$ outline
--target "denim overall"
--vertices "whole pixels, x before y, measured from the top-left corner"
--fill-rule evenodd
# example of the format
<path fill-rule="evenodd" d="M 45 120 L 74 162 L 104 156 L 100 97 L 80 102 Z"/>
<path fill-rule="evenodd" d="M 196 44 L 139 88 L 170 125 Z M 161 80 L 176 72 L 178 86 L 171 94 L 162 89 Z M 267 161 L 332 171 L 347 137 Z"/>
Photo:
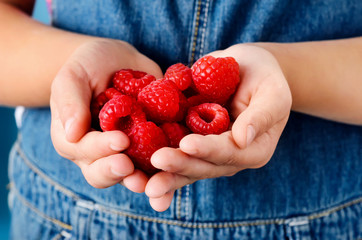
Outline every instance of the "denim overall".
<path fill-rule="evenodd" d="M 50 112 L 48 108 L 25 110 L 19 130 L 19 138 L 12 149 L 10 166 L 11 192 L 9 196 L 9 203 L 13 213 L 12 226 L 12 239 L 216 239 L 362 239 L 362 127 L 333 122 L 293 112 L 280 140 L 274 155 L 267 165 L 259 169 L 243 171 L 232 177 L 202 180 L 177 190 L 170 208 L 162 214 L 152 210 L 145 195 L 133 193 L 119 184 L 106 189 L 96 189 L 87 184 L 79 168 L 72 162 L 59 156 L 54 149 L 50 136 Z M 203 55 L 239 43 L 260 41 L 291 42 L 345 38 L 362 35 L 362 0 L 293 1 L 281 0 L 157 0 L 153 1 L 131 0 L 52 0 L 52 25 L 66 30 L 103 37 L 121 39 L 130 43 L 165 69 L 172 64 L 179 62 L 190 64 Z"/>

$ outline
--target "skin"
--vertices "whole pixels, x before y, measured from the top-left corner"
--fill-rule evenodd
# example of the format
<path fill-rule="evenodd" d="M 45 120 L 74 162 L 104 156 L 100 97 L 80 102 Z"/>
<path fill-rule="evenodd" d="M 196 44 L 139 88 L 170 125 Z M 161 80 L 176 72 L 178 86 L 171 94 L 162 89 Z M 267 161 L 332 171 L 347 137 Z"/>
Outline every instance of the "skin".
<path fill-rule="evenodd" d="M 102 132 L 90 131 L 90 119 L 89 104 L 92 97 L 104 90 L 110 76 L 117 70 L 123 68 L 130 68 L 147 72 L 161 79 L 162 73 L 158 65 L 125 42 L 71 33 L 40 24 L 29 17 L 35 1 L 18 1 L 0 1 L 0 51 L 2 55 L 0 59 L 0 104 L 7 106 L 50 106 L 52 115 L 51 134 L 55 148 L 60 155 L 72 161 L 80 167 L 87 181 L 94 187 L 104 188 L 121 183 L 133 192 L 145 192 L 149 198 L 151 206 L 157 211 L 165 211 L 170 205 L 176 189 L 201 179 L 225 176 L 231 176 L 244 169 L 262 167 L 269 161 L 292 110 L 335 121 L 358 125 L 362 125 L 362 67 L 362 38 L 356 38 L 327 41 L 281 44 L 277 43 L 262 43 L 240 44 L 209 54 L 216 57 L 231 56 L 240 64 L 241 82 L 232 102 L 232 114 L 236 120 L 233 124 L 231 130 L 219 135 L 202 136 L 195 134 L 188 135 L 181 141 L 179 149 L 165 148 L 159 150 L 152 156 L 151 161 L 154 166 L 164 170 L 148 179 L 144 173 L 135 169 L 130 159 L 121 152 L 130 144 L 126 135 L 119 131 Z M 168 163 L 170 157 L 175 160 Z"/>

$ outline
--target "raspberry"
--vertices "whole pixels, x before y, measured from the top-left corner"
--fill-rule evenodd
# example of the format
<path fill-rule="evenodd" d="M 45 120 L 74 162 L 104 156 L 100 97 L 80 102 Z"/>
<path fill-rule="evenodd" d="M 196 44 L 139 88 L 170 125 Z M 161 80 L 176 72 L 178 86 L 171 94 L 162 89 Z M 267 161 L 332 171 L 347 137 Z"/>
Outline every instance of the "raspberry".
<path fill-rule="evenodd" d="M 218 104 L 214 103 L 203 103 L 203 104 L 190 108 L 186 117 L 186 124 L 192 132 L 204 135 L 211 134 L 220 134 L 224 132 L 228 129 L 230 121 L 228 111 L 224 108 Z"/>
<path fill-rule="evenodd" d="M 136 98 L 139 92 L 146 86 L 150 83 L 155 80 L 155 77 L 151 75 L 141 71 L 136 71 L 129 69 L 122 69 L 115 73 L 114 77 L 113 78 L 113 85 L 117 90 L 126 95 L 132 96 L 132 97 Z"/>
<path fill-rule="evenodd" d="M 104 131 L 120 130 L 125 132 L 127 134 L 132 130 L 133 126 L 141 122 L 145 122 L 146 118 L 145 114 L 141 109 L 141 107 L 137 105 L 135 100 L 128 96 L 124 95 L 120 95 L 112 98 L 104 105 L 99 114 L 99 120 L 101 129 Z"/>
<path fill-rule="evenodd" d="M 125 95 L 123 94 L 116 89 L 114 88 L 109 88 L 104 91 L 106 92 L 104 92 L 108 99 L 112 99 L 113 97 L 121 95 Z"/>
<path fill-rule="evenodd" d="M 219 58 L 215 58 L 211 56 L 205 56 L 196 61 L 192 68 L 192 75 L 194 84 L 198 92 L 206 98 L 210 102 L 215 102 L 220 104 L 224 104 L 228 99 L 235 91 L 238 84 L 240 80 L 239 73 L 239 66 L 235 59 L 231 57 Z"/>
<path fill-rule="evenodd" d="M 161 127 L 167 138 L 169 143 L 169 146 L 174 148 L 178 148 L 179 146 L 179 144 L 182 138 L 190 133 L 190 130 L 184 126 L 180 124 L 173 122 L 175 123 L 165 123 L 161 125 Z"/>
<path fill-rule="evenodd" d="M 189 107 L 190 107 L 189 103 L 187 99 L 181 91 L 179 91 L 179 110 L 176 115 L 174 119 L 172 119 L 176 122 L 180 122 L 184 120 L 184 116 L 185 117 Z"/>
<path fill-rule="evenodd" d="M 154 81 L 144 88 L 141 91 L 138 96 L 138 100 L 146 113 L 146 116 L 151 120 L 158 123 L 167 122 L 172 122 L 176 117 L 179 111 L 179 107 L 180 97 L 179 98 L 180 91 L 177 87 L 172 81 L 161 79 Z"/>
<path fill-rule="evenodd" d="M 186 89 L 191 85 L 192 79 L 192 72 L 190 68 L 186 66 L 181 63 L 177 63 L 169 67 L 166 71 L 165 76 L 165 80 L 170 80 L 174 82 L 181 91 L 185 90 Z"/>
<path fill-rule="evenodd" d="M 146 115 L 143 111 L 142 107 L 141 106 L 137 101 L 133 99 L 133 106 L 131 115 L 129 120 L 124 122 L 124 131 L 127 135 L 130 133 L 134 126 L 138 125 L 140 123 L 145 122 L 147 121 L 146 116 Z"/>
<path fill-rule="evenodd" d="M 134 163 L 135 167 L 142 170 L 149 175 L 155 174 L 158 170 L 151 164 L 150 159 L 153 153 L 160 148 L 168 146 L 168 142 L 166 137 L 161 128 L 157 127 L 153 122 L 142 122 L 135 126 L 134 127 L 129 135 L 130 141 L 130 146 L 126 149 L 125 153 L 129 156 Z"/>
<path fill-rule="evenodd" d="M 203 103 L 207 103 L 207 101 L 204 96 L 200 95 L 194 95 L 196 96 L 192 96 L 188 98 L 187 99 L 189 106 L 191 107 L 199 105 Z"/>

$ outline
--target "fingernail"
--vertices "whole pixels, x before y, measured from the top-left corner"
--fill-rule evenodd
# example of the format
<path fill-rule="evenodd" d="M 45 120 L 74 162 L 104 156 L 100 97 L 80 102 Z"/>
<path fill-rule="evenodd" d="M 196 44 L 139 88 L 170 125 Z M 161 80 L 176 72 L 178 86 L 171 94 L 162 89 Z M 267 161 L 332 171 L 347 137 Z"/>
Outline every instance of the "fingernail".
<path fill-rule="evenodd" d="M 197 154 L 197 149 L 196 149 L 192 146 L 191 146 L 188 144 L 183 144 L 181 145 L 180 143 L 180 149 L 184 152 L 190 155 L 194 155 Z"/>
<path fill-rule="evenodd" d="M 249 125 L 247 128 L 247 146 L 248 146 L 252 143 L 254 139 L 256 134 L 255 130 L 253 126 Z"/>
<path fill-rule="evenodd" d="M 114 151 L 119 152 L 123 150 L 122 148 L 116 145 L 112 144 L 110 144 L 110 148 Z"/>
<path fill-rule="evenodd" d="M 68 119 L 65 123 L 65 128 L 64 126 L 65 132 L 65 134 L 68 135 L 69 135 L 69 134 L 71 127 L 75 120 L 74 118 L 72 118 Z"/>
<path fill-rule="evenodd" d="M 120 177 L 124 177 L 127 175 L 120 173 L 112 168 L 111 167 L 111 171 L 115 176 Z"/>

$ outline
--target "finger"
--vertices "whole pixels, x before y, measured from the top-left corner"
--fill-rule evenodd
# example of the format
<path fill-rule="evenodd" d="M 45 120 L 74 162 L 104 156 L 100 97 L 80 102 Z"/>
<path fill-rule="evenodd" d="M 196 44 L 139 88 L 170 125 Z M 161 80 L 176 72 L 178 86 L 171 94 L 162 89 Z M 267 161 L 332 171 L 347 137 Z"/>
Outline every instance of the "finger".
<path fill-rule="evenodd" d="M 90 185 L 96 188 L 106 188 L 114 185 L 120 182 L 124 178 L 129 175 L 133 173 L 134 170 L 134 166 L 132 162 L 126 155 L 122 154 L 116 154 L 110 156 L 99 159 L 88 165 L 83 163 L 79 165 L 85 178 Z"/>
<path fill-rule="evenodd" d="M 66 134 L 66 139 L 71 142 L 76 142 L 89 130 L 91 117 L 89 108 L 92 92 L 89 83 L 89 76 L 81 64 L 73 60 L 64 65 L 55 78 L 52 85 L 51 92 L 51 104 L 52 110 L 56 110 L 61 121 Z"/>
<path fill-rule="evenodd" d="M 110 131 L 106 132 L 92 131 L 85 134 L 83 138 L 76 143 L 68 142 L 65 138 L 65 134 L 62 128 L 60 121 L 52 121 L 52 140 L 55 148 L 60 155 L 70 160 L 75 161 L 75 163 L 79 165 L 78 162 L 82 162 L 86 164 L 90 164 L 97 159 L 110 155 L 118 153 L 126 149 L 129 145 L 129 140 L 128 136 L 124 133 L 120 131 Z"/>
<path fill-rule="evenodd" d="M 137 65 L 141 67 L 133 70 L 138 70 L 143 71 L 154 76 L 157 79 L 163 78 L 163 74 L 161 68 L 152 60 L 148 58 L 143 55 L 140 55 L 138 58 L 139 62 Z"/>
<path fill-rule="evenodd" d="M 154 199 L 160 198 L 170 192 L 172 192 L 177 189 L 192 183 L 196 180 L 192 180 L 184 176 L 176 174 L 165 172 L 161 172 L 152 176 L 146 186 L 145 192 L 148 197 L 151 198 L 156 198 Z"/>
<path fill-rule="evenodd" d="M 146 174 L 140 170 L 136 169 L 135 169 L 133 173 L 123 179 L 123 185 L 129 189 L 130 190 L 137 193 L 143 193 L 145 190 L 146 185 L 148 181 L 148 178 Z"/>
<path fill-rule="evenodd" d="M 269 129 L 278 122 L 285 118 L 289 116 L 290 106 L 290 101 L 283 98 L 288 98 L 288 96 L 283 97 L 283 93 L 279 93 L 278 91 L 273 88 L 267 88 L 265 87 L 255 93 L 251 100 L 249 105 L 244 111 L 239 114 L 232 127 L 232 135 L 237 145 L 242 149 L 243 149 L 250 145 L 254 139 Z"/>
<path fill-rule="evenodd" d="M 202 159 L 217 165 L 224 165 L 228 163 L 233 159 L 236 152 L 240 150 L 234 141 L 230 131 L 228 131 L 218 135 L 208 135 L 204 136 L 196 134 L 191 134 L 186 136 L 181 140 L 180 145 L 180 149 L 187 154 L 195 158 Z"/>
<path fill-rule="evenodd" d="M 166 194 L 159 198 L 150 198 L 149 201 L 151 206 L 155 211 L 162 212 L 167 210 L 170 206 L 171 205 L 174 193 L 174 191 L 173 191 L 166 193 Z"/>
<path fill-rule="evenodd" d="M 204 136 L 193 134 L 184 137 L 180 143 L 180 149 L 187 154 L 195 158 L 198 158 L 224 168 L 215 169 L 213 174 L 222 174 L 226 176 L 232 175 L 246 168 L 253 168 L 259 166 L 263 166 L 270 158 L 275 148 L 285 123 L 284 121 L 280 121 L 273 127 L 259 136 L 247 148 L 242 149 L 236 144 L 230 130 L 219 135 L 208 135 Z"/>
<path fill-rule="evenodd" d="M 227 165 L 217 165 L 211 162 L 190 156 L 179 149 L 169 148 L 162 148 L 154 153 L 151 158 L 151 162 L 155 167 L 167 172 L 174 173 L 185 176 L 191 179 L 199 179 L 214 178 L 229 175 L 235 173 L 235 167 Z"/>

